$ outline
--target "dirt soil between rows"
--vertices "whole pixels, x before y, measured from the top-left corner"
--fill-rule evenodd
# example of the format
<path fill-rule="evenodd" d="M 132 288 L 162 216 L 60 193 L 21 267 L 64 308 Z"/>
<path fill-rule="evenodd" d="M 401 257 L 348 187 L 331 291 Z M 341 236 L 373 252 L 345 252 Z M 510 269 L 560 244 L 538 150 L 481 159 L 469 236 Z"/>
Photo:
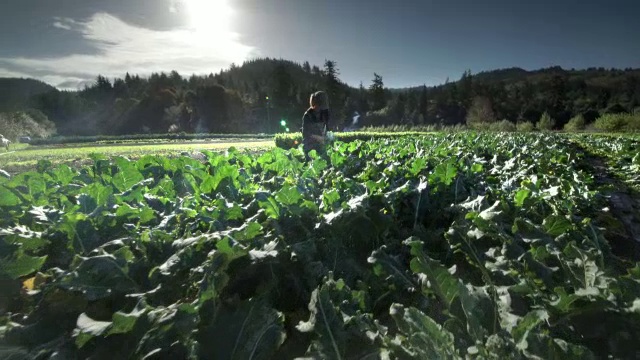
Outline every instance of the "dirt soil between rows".
<path fill-rule="evenodd" d="M 605 233 L 614 253 L 618 256 L 635 261 L 640 261 L 640 194 L 612 172 L 604 158 L 591 152 L 579 144 L 573 142 L 573 146 L 577 153 L 584 155 L 583 164 L 594 177 L 596 185 L 607 204 L 611 214 L 620 224 L 609 224 L 605 229 Z"/>

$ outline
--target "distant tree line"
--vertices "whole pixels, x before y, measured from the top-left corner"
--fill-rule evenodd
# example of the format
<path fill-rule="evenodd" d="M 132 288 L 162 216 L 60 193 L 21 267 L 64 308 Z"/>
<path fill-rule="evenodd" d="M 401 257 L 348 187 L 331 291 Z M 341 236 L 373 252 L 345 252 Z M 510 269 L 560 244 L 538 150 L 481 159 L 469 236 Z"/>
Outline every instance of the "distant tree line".
<path fill-rule="evenodd" d="M 283 131 L 280 122 L 283 118 L 292 132 L 299 130 L 301 117 L 308 104 L 309 94 L 321 89 L 329 93 L 333 117 L 332 127 L 337 130 L 354 125 L 351 120 L 356 112 L 361 115 L 359 126 L 381 126 L 398 125 L 413 126 L 466 124 L 471 127 L 481 127 L 485 124 L 537 124 L 543 119 L 542 127 L 558 128 L 587 125 L 606 114 L 634 113 L 640 106 L 640 70 L 594 68 L 583 70 L 567 70 L 555 67 L 530 72 L 517 68 L 472 74 L 467 70 L 459 80 L 432 87 L 423 86 L 405 89 L 387 89 L 380 74 L 373 74 L 370 84 L 351 87 L 341 81 L 339 67 L 335 61 L 327 60 L 322 68 L 285 60 L 265 58 L 248 61 L 240 66 L 235 65 L 217 74 L 186 77 L 176 72 L 153 74 L 147 78 L 129 74 L 113 80 L 99 75 L 93 84 L 78 92 L 39 89 L 36 95 L 21 89 L 28 97 L 22 101 L 13 97 L 9 100 L 0 98 L 0 110 L 26 110 L 43 114 L 39 122 L 49 119 L 61 135 L 111 135 L 178 132 L 193 133 L 273 133 Z"/>

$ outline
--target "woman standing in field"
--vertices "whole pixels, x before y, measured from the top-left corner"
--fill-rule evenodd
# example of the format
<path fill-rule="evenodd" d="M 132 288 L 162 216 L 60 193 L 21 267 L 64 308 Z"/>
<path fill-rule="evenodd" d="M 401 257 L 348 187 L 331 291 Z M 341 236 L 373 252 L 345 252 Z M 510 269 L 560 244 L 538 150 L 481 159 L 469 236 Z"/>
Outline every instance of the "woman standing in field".
<path fill-rule="evenodd" d="M 310 107 L 304 115 L 302 125 L 303 143 L 303 147 L 306 159 L 310 161 L 309 152 L 314 149 L 320 155 L 324 155 L 325 151 L 325 139 L 329 124 L 329 102 L 327 94 L 324 92 L 320 91 L 311 95 L 310 100 Z"/>

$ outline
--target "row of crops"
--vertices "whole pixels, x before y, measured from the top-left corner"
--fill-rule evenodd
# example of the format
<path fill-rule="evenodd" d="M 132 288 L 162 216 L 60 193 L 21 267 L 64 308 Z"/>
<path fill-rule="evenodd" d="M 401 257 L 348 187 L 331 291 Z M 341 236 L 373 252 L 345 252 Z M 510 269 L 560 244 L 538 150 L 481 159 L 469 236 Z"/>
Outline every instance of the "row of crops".
<path fill-rule="evenodd" d="M 432 359 L 436 358 L 541 359 L 637 358 L 640 354 L 640 265 L 611 249 L 603 215 L 608 206 L 582 152 L 576 151 L 576 143 L 560 135 L 524 134 L 507 135 L 462 133 L 418 136 L 334 144 L 327 157 L 306 163 L 299 149 L 277 149 L 257 154 L 231 149 L 224 154 L 205 153 L 204 159 L 147 156 L 135 161 L 94 156 L 93 165 L 78 169 L 41 162 L 37 170 L 0 181 L 0 358 L 72 359 L 76 358 L 215 359 Z"/>
<path fill-rule="evenodd" d="M 612 174 L 637 191 L 640 191 L 640 138 L 635 137 L 617 138 L 606 136 L 574 136 L 574 142 L 585 148 L 586 151 L 590 152 L 595 156 L 601 157 Z"/>

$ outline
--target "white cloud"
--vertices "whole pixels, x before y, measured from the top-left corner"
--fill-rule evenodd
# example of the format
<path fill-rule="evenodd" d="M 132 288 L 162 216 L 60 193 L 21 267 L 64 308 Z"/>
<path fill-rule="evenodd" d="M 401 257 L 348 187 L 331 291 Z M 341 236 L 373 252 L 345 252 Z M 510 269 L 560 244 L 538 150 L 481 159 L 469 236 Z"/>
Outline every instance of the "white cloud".
<path fill-rule="evenodd" d="M 29 77 L 27 74 L 15 71 L 12 71 L 8 69 L 4 68 L 0 68 L 0 77 L 18 78 L 22 78 Z"/>
<path fill-rule="evenodd" d="M 53 27 L 60 29 L 69 31 L 81 24 L 70 18 L 54 17 L 53 19 L 55 20 L 53 24 L 52 23 Z"/>
<path fill-rule="evenodd" d="M 201 29 L 184 28 L 167 31 L 159 31 L 139 27 L 128 24 L 116 17 L 105 13 L 97 13 L 85 22 L 77 22 L 71 19 L 55 18 L 54 27 L 79 32 L 86 41 L 97 50 L 96 54 L 70 54 L 62 57 L 36 58 L 19 57 L 11 58 L 0 58 L 0 64 L 9 70 L 16 69 L 22 74 L 40 79 L 59 80 L 52 85 L 79 83 L 95 78 L 99 74 L 109 77 L 122 77 L 126 71 L 143 76 L 155 72 L 176 70 L 184 75 L 216 72 L 232 63 L 239 63 L 256 54 L 256 49 L 242 43 L 238 35 L 229 30 L 217 28 L 215 33 Z"/>
<path fill-rule="evenodd" d="M 67 30 L 71 30 L 72 28 L 71 26 L 63 23 L 59 21 L 57 21 L 53 23 L 53 26 L 60 29 Z"/>
<path fill-rule="evenodd" d="M 172 1 L 169 6 L 169 11 L 172 13 L 177 13 L 178 11 L 178 3 L 177 5 L 176 1 Z"/>

